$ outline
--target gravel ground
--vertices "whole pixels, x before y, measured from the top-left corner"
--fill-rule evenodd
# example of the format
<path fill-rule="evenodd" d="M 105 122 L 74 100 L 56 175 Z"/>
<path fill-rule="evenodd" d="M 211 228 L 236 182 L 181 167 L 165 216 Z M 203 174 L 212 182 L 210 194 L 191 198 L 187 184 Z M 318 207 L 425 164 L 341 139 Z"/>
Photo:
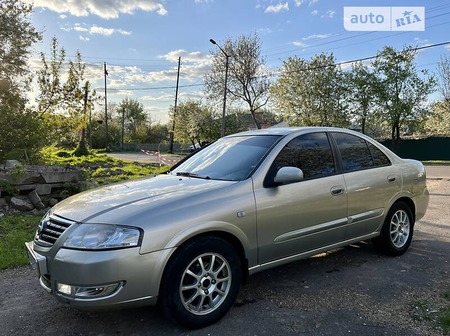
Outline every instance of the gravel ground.
<path fill-rule="evenodd" d="M 406 336 L 423 335 L 444 335 L 437 321 L 444 307 L 450 306 L 450 300 L 443 295 L 450 292 L 450 179 L 434 179 L 427 181 L 432 198 L 426 216 L 416 224 L 414 240 L 408 252 L 403 256 L 394 258 L 376 255 L 370 244 L 363 242 L 254 275 L 240 292 L 237 302 L 228 315 L 215 325 L 196 331 L 185 330 L 163 319 L 155 307 L 99 312 L 82 312 L 57 302 L 40 288 L 35 273 L 28 267 L 0 271 L 0 335 L 277 335 L 402 335 Z"/>

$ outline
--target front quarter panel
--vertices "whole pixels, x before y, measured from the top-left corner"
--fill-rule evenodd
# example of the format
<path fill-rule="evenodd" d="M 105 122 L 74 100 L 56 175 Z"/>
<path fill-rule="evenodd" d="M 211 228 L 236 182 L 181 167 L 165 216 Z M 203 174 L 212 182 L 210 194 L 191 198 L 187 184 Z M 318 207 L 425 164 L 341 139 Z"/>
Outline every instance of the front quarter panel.
<path fill-rule="evenodd" d="M 256 232 L 256 218 L 255 203 L 253 192 L 252 179 L 236 183 L 196 196 L 174 204 L 167 205 L 164 210 L 153 213 L 142 213 L 140 220 L 144 229 L 144 236 L 141 247 L 141 254 L 149 253 L 164 249 L 169 249 L 179 246 L 186 241 L 198 235 L 213 232 L 226 232 L 238 238 L 245 250 L 249 262 L 256 262 L 257 253 Z"/>

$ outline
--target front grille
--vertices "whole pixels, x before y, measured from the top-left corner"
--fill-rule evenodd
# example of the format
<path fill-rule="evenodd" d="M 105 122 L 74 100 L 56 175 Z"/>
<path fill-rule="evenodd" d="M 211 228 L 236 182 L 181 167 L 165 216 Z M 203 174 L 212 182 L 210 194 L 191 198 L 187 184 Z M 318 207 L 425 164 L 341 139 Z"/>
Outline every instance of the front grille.
<path fill-rule="evenodd" d="M 65 231 L 68 228 L 76 222 L 68 220 L 58 216 L 53 215 L 43 219 L 40 225 L 37 233 L 35 237 L 35 243 L 42 246 L 49 247 L 53 246 L 56 241 Z"/>

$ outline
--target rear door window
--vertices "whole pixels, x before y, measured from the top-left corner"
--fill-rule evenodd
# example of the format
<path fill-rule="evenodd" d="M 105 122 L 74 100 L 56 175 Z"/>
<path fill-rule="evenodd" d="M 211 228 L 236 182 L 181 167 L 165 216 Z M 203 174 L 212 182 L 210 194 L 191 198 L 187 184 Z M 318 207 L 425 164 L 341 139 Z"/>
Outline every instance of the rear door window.
<path fill-rule="evenodd" d="M 343 133 L 332 133 L 335 140 L 341 156 L 343 168 L 344 172 L 348 172 L 360 170 L 369 168 L 374 167 L 374 161 L 373 159 L 367 143 L 364 139 L 354 135 Z"/>

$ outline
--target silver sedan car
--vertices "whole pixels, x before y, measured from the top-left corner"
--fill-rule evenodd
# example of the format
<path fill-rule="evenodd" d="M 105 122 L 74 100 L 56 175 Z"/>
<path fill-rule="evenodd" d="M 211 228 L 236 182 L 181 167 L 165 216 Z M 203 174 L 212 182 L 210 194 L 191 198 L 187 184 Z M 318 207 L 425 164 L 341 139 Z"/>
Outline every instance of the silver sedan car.
<path fill-rule="evenodd" d="M 419 161 L 402 159 L 372 139 L 356 132 L 337 128 L 310 128 L 272 129 L 240 133 L 222 138 L 183 161 L 166 174 L 107 186 L 78 194 L 59 203 L 47 213 L 40 223 L 34 240 L 26 244 L 31 264 L 37 269 L 41 285 L 59 300 L 84 309 L 94 309 L 132 305 L 159 304 L 163 312 L 183 326 L 198 328 L 217 322 L 232 307 L 241 285 L 253 273 L 363 240 L 371 240 L 378 251 L 395 256 L 403 254 L 411 243 L 415 221 L 424 216 L 429 200 L 424 167 Z"/>

